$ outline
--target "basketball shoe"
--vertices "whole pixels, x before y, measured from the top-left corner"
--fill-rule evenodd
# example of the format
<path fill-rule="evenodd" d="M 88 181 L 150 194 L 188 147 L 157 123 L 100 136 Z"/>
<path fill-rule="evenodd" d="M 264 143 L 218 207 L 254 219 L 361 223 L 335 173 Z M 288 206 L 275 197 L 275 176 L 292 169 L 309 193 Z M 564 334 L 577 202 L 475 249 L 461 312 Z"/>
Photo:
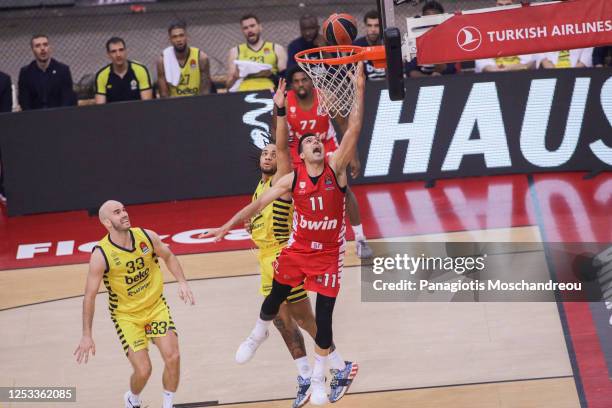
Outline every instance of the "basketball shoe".
<path fill-rule="evenodd" d="M 311 377 L 311 390 L 310 401 L 312 405 L 325 405 L 329 400 L 329 398 L 326 389 L 326 382 L 325 377 Z"/>
<path fill-rule="evenodd" d="M 297 389 L 297 394 L 296 398 L 293 403 L 292 408 L 299 408 L 303 406 L 307 403 L 310 398 L 311 392 L 311 379 L 302 377 L 303 376 L 298 376 L 297 379 L 298 384 Z"/>
<path fill-rule="evenodd" d="M 354 362 L 345 361 L 346 366 L 343 370 L 333 369 L 330 370 L 332 377 L 330 383 L 330 390 L 329 401 L 333 403 L 341 399 L 348 390 L 358 372 L 358 364 Z"/>
<path fill-rule="evenodd" d="M 251 333 L 247 339 L 243 342 L 241 344 L 236 352 L 235 359 L 238 364 L 244 364 L 251 360 L 255 354 L 258 348 L 269 336 L 269 331 L 266 330 L 265 336 L 261 338 L 257 338 Z"/>
<path fill-rule="evenodd" d="M 137 404 L 133 404 L 129 397 L 130 397 L 131 393 L 132 392 L 128 391 L 124 394 L 124 398 L 125 408 L 140 408 L 141 406 L 139 401 Z"/>

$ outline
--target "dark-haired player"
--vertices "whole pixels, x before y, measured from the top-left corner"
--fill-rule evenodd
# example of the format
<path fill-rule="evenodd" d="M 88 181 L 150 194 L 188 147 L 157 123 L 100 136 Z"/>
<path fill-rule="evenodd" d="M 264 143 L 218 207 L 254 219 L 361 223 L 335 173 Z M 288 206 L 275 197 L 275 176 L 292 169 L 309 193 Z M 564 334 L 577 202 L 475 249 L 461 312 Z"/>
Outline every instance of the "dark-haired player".
<path fill-rule="evenodd" d="M 309 133 L 318 135 L 324 146 L 326 154 L 331 154 L 338 149 L 338 142 L 333 124 L 329 115 L 320 112 L 315 88 L 311 79 L 300 67 L 294 67 L 288 74 L 288 79 L 291 83 L 291 90 L 288 91 L 286 104 L 287 112 L 287 120 L 289 124 L 289 146 L 294 168 L 298 166 L 302 161 L 298 152 L 299 141 L 303 135 Z M 355 236 L 357 257 L 362 258 L 371 258 L 372 252 L 366 241 L 363 229 L 358 202 L 351 189 L 347 187 L 347 210 L 351 226 Z M 350 163 L 352 177 L 356 178 L 359 172 L 360 165 L 357 156 Z M 345 130 L 347 126 L 346 119 L 338 116 L 337 120 L 341 130 Z"/>
<path fill-rule="evenodd" d="M 222 227 L 208 232 L 205 236 L 215 236 L 218 241 L 228 233 L 231 228 L 258 213 L 270 203 L 288 193 L 293 194 L 294 212 L 291 237 L 288 244 L 282 251 L 274 266 L 275 272 L 272 290 L 263 303 L 256 324 L 249 337 L 238 349 L 239 354 L 253 354 L 257 348 L 268 336 L 268 327 L 279 311 L 281 305 L 291 293 L 292 289 L 302 284 L 306 290 L 317 292 L 315 314 L 317 329 L 315 337 L 315 363 L 311 380 L 311 404 L 322 405 L 328 401 L 335 402 L 345 394 L 358 370 L 357 363 L 343 361 L 337 350 L 329 353 L 333 342 L 332 317 L 336 299 L 339 292 L 345 247 L 345 196 L 347 184 L 347 167 L 354 156 L 363 119 L 363 98 L 365 82 L 362 62 L 358 67 L 355 80 L 357 85 L 355 106 L 350 114 L 348 126 L 338 150 L 328 157 L 317 134 L 304 134 L 299 142 L 298 149 L 303 162 L 292 172 L 280 178 L 276 184 L 250 204 L 237 213 Z M 331 394 L 327 396 L 325 370 L 328 361 L 332 369 L 330 384 Z"/>

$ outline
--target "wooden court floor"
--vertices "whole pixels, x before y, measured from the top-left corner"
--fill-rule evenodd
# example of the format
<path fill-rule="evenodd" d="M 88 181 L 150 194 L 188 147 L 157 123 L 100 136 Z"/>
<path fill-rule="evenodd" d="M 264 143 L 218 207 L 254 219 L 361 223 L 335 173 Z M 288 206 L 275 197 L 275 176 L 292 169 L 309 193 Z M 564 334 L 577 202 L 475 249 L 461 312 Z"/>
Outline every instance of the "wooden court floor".
<path fill-rule="evenodd" d="M 336 407 L 504 407 L 580 407 L 556 303 L 361 303 L 358 260 L 350 253 L 343 279 L 343 286 L 334 317 L 334 337 L 343 357 L 360 362 L 360 372 L 350 393 Z M 182 380 L 175 401 L 178 407 L 220 406 L 249 408 L 290 407 L 295 385 L 295 367 L 278 334 L 274 332 L 249 364 L 240 367 L 232 361 L 235 349 L 249 332 L 260 305 L 256 259 L 251 250 L 180 256 L 198 303 L 190 307 L 181 303 L 176 292 L 176 285 L 168 281 L 165 292 L 179 331 L 182 360 Z M 0 351 L 0 386 L 77 386 L 77 402 L 61 406 L 90 407 L 121 407 L 130 371 L 108 315 L 105 293 L 97 296 L 93 331 L 98 354 L 86 365 L 77 365 L 71 355 L 81 335 L 81 298 L 87 265 L 66 266 L 4 271 L 0 275 L 0 325 L 5 329 Z M 536 227 L 525 227 L 410 237 L 410 241 L 439 241 L 452 240 L 540 242 Z M 144 407 L 160 407 L 162 363 L 156 349 L 150 347 L 154 373 L 143 394 Z M 0 403 L 0 407 L 41 407 L 41 404 L 12 404 Z M 543 257 L 529 259 L 530 264 L 546 268 Z"/>

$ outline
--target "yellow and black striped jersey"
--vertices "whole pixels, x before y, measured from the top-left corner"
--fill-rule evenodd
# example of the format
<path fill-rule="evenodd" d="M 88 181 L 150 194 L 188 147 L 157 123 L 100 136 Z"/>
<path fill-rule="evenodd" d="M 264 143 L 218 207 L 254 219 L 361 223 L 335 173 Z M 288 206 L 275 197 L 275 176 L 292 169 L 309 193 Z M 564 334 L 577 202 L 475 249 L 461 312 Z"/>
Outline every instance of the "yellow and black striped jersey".
<path fill-rule="evenodd" d="M 150 238 L 143 228 L 130 228 L 129 232 L 132 238 L 132 249 L 123 248 L 112 242 L 108 234 L 101 240 L 95 248 L 99 248 L 103 253 L 106 263 L 106 268 L 103 278 L 104 283 L 109 295 L 109 306 L 112 316 L 116 313 L 134 313 L 152 306 L 159 300 L 163 292 L 163 276 L 159 265 L 159 261 Z"/>
<path fill-rule="evenodd" d="M 291 201 L 287 201 L 279 198 L 274 201 L 267 206 L 259 213 L 251 218 L 251 237 L 258 247 L 263 250 L 271 248 L 277 248 L 286 244 L 290 236 L 291 230 L 291 224 L 293 216 L 293 205 Z M 252 201 L 254 201 L 272 186 L 272 177 L 266 181 L 261 179 L 252 197 Z"/>

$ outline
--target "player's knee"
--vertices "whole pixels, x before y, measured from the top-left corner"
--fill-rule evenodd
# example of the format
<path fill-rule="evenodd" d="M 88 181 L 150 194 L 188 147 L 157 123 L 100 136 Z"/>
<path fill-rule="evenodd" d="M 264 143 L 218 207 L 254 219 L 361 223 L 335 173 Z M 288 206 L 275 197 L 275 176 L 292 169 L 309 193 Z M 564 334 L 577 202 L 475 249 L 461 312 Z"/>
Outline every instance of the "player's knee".
<path fill-rule="evenodd" d="M 315 340 L 315 344 L 322 349 L 329 349 L 333 342 L 333 335 L 331 325 L 329 327 L 317 326 L 317 330 Z"/>
<path fill-rule="evenodd" d="M 271 292 L 265 299 L 262 305 L 260 313 L 260 319 L 268 321 L 273 320 L 277 315 L 279 311 L 281 304 L 285 301 L 291 290 L 291 286 L 282 284 L 274 280 Z"/>
<path fill-rule="evenodd" d="M 164 358 L 164 361 L 167 366 L 175 366 L 179 365 L 180 361 L 180 353 L 178 349 L 176 349 L 167 354 Z"/>
<path fill-rule="evenodd" d="M 148 380 L 151 375 L 152 371 L 152 367 L 150 362 L 144 362 L 140 364 L 138 364 L 135 368 L 135 374 L 142 379 L 147 380 Z"/>

